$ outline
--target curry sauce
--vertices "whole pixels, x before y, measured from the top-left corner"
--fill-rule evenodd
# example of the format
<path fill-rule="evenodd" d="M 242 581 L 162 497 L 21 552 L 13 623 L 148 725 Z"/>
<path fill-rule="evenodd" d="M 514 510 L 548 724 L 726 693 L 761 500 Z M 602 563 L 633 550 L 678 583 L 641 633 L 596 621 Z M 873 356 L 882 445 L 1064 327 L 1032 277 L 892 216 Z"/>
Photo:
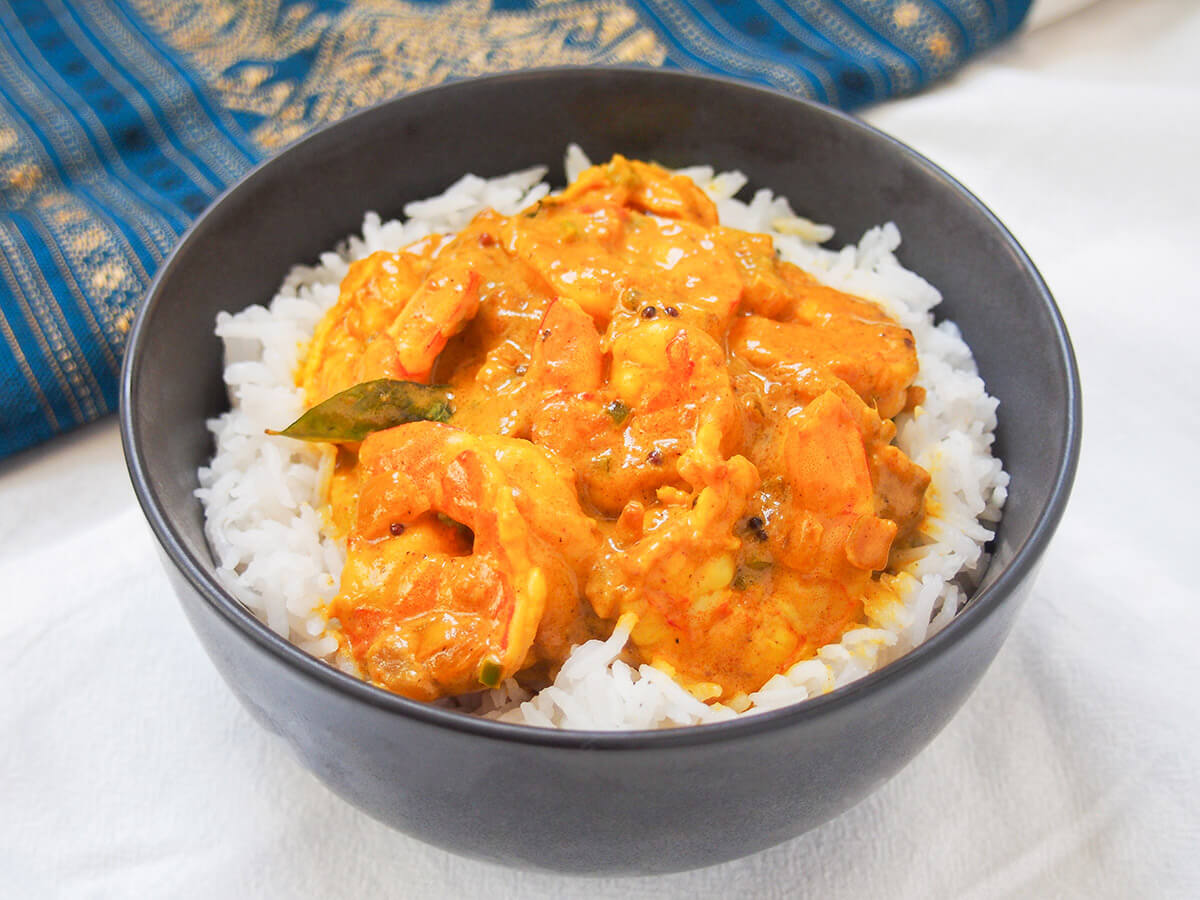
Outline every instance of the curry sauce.
<path fill-rule="evenodd" d="M 667 670 L 702 699 L 743 696 L 864 621 L 865 609 L 893 597 L 887 560 L 921 522 L 929 476 L 894 445 L 895 416 L 921 401 L 913 336 L 873 303 L 829 288 L 777 256 L 771 237 L 722 227 L 709 197 L 686 177 L 618 156 L 586 171 L 568 188 L 509 218 L 485 210 L 453 239 L 435 237 L 353 263 L 315 336 L 299 378 L 309 406 L 360 383 L 383 378 L 447 386 L 454 412 L 447 422 L 416 421 L 372 433 L 358 444 L 340 444 L 328 494 L 329 520 L 349 547 L 340 589 L 329 610 L 347 651 L 373 682 L 422 701 L 473 691 L 516 675 L 528 681 L 546 681 L 576 643 L 609 633 L 618 616 L 636 615 L 627 655 Z"/>

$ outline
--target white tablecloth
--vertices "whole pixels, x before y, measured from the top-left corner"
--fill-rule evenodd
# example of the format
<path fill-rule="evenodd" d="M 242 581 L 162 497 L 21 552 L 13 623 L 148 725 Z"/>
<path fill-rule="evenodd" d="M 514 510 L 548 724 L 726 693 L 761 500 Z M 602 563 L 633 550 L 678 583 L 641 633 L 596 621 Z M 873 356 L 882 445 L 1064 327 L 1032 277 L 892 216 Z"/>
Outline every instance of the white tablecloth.
<path fill-rule="evenodd" d="M 1200 225 L 1200 6 L 1191 0 L 1044 0 L 1025 31 L 933 91 L 871 109 L 865 117 L 943 165 L 993 208 L 1035 259 L 1060 304 L 1078 352 L 1084 390 L 1085 445 L 1073 500 L 1014 633 L 981 685 L 945 731 L 901 774 L 862 804 L 821 829 L 749 859 L 664 878 L 601 881 L 528 874 L 461 859 L 389 831 L 332 796 L 241 709 L 198 647 L 168 587 L 125 475 L 115 421 L 106 421 L 0 465 L 0 896 L 262 897 L 796 897 L 1200 897 L 1200 645 L 1200 604 L 1187 570 L 1198 537 L 1192 505 L 1197 486 L 1200 305 L 1196 260 Z"/>

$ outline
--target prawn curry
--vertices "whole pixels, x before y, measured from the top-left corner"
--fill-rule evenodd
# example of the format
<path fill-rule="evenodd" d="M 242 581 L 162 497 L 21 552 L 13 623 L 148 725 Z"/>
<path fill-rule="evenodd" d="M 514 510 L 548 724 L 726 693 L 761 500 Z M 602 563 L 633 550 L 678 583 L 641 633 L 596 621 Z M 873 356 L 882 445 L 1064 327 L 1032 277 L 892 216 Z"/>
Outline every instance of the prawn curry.
<path fill-rule="evenodd" d="M 314 338 L 299 377 L 309 407 L 369 382 L 440 385 L 440 415 L 406 415 L 399 424 L 339 443 L 327 492 L 329 525 L 347 543 L 348 555 L 329 619 L 343 647 L 372 682 L 422 701 L 479 690 L 514 675 L 534 687 L 547 684 L 574 644 L 608 635 L 619 616 L 636 616 L 626 656 L 665 669 L 699 698 L 734 703 L 863 621 L 872 607 L 895 599 L 888 556 L 911 538 L 923 515 L 928 475 L 894 445 L 894 417 L 921 402 L 913 337 L 873 303 L 824 286 L 795 266 L 779 260 L 770 237 L 721 227 L 712 201 L 685 176 L 620 157 L 584 172 L 570 187 L 509 218 L 485 210 L 454 238 L 430 237 L 397 252 L 378 252 L 353 264 Z"/>

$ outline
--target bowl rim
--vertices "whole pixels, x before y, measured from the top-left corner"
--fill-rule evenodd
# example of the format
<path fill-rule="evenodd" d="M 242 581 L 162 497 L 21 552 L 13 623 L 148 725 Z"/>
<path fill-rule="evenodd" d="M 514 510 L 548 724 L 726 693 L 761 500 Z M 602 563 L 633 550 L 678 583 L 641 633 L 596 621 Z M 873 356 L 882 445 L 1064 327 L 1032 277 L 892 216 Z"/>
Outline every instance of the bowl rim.
<path fill-rule="evenodd" d="M 259 162 L 221 192 L 185 230 L 153 278 L 131 326 L 121 371 L 119 405 L 120 430 L 125 460 L 137 500 L 166 556 L 208 605 L 246 639 L 290 669 L 320 687 L 389 714 L 488 739 L 550 748 L 628 751 L 713 744 L 785 728 L 828 715 L 925 667 L 949 645 L 981 626 L 1011 595 L 1018 584 L 1034 571 L 1065 510 L 1077 468 L 1081 441 L 1081 395 L 1076 357 L 1060 312 L 1033 261 L 996 215 L 955 178 L 906 144 L 853 116 L 825 104 L 729 77 L 636 66 L 553 66 L 449 81 L 382 101 L 319 128 Z M 145 466 L 145 454 L 133 416 L 138 388 L 137 359 L 147 328 L 181 255 L 220 208 L 282 159 L 354 121 L 431 94 L 470 91 L 478 84 L 508 84 L 516 89 L 521 82 L 563 77 L 604 79 L 615 74 L 695 85 L 709 83 L 808 107 L 883 144 L 953 190 L 994 228 L 1025 271 L 1051 320 L 1056 356 L 1067 372 L 1066 437 L 1051 489 L 1029 534 L 996 580 L 973 596 L 943 629 L 899 658 L 858 679 L 822 695 L 765 712 L 719 722 L 654 730 L 563 730 L 490 720 L 405 698 L 368 683 L 314 657 L 271 630 L 206 571 L 210 564 L 191 555 L 150 481 Z"/>

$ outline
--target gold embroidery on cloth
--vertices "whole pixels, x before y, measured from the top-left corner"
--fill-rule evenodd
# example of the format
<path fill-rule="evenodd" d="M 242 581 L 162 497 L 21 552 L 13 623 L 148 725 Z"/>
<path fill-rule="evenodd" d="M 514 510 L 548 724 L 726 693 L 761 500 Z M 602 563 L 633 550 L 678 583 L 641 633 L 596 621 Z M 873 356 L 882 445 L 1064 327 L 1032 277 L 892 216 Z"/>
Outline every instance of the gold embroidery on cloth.
<path fill-rule="evenodd" d="M 93 420 L 108 409 L 97 375 L 97 366 L 115 376 L 119 368 L 118 347 L 148 278 L 128 242 L 106 217 L 98 216 L 95 207 L 75 193 L 65 190 L 33 135 L 0 104 L 0 205 L 20 214 L 26 226 L 43 243 L 51 262 L 43 272 L 19 229 L 12 223 L 0 221 L 0 293 L 7 293 L 12 301 L 5 314 L 14 321 L 21 321 L 62 392 L 74 422 Z M 61 275 L 67 294 L 56 298 L 46 279 L 56 271 Z M 86 331 L 73 329 L 64 312 L 64 305 L 76 309 Z M 9 326 L 5 341 L 17 359 L 25 359 Z M 36 395 L 48 422 L 58 422 L 40 389 Z M 90 337 L 98 351 L 90 362 L 80 343 Z M 36 385 L 32 370 L 21 364 L 28 384 Z"/>
<path fill-rule="evenodd" d="M 321 12 L 304 3 L 286 5 L 280 0 L 132 0 L 139 14 L 200 73 L 225 108 L 264 117 L 251 135 L 263 149 L 274 150 L 318 126 L 389 97 L 456 77 L 557 64 L 638 63 L 661 64 L 667 54 L 656 36 L 622 0 L 569 3 L 544 0 L 529 10 L 493 11 L 489 0 L 455 0 L 435 5 L 392 0 L 358 0 L 337 13 Z"/>
<path fill-rule="evenodd" d="M 920 8 L 914 3 L 910 2 L 903 2 L 896 6 L 893 12 L 893 19 L 896 25 L 902 28 L 906 28 L 911 26 L 916 23 L 920 16 L 921 12 Z"/>

